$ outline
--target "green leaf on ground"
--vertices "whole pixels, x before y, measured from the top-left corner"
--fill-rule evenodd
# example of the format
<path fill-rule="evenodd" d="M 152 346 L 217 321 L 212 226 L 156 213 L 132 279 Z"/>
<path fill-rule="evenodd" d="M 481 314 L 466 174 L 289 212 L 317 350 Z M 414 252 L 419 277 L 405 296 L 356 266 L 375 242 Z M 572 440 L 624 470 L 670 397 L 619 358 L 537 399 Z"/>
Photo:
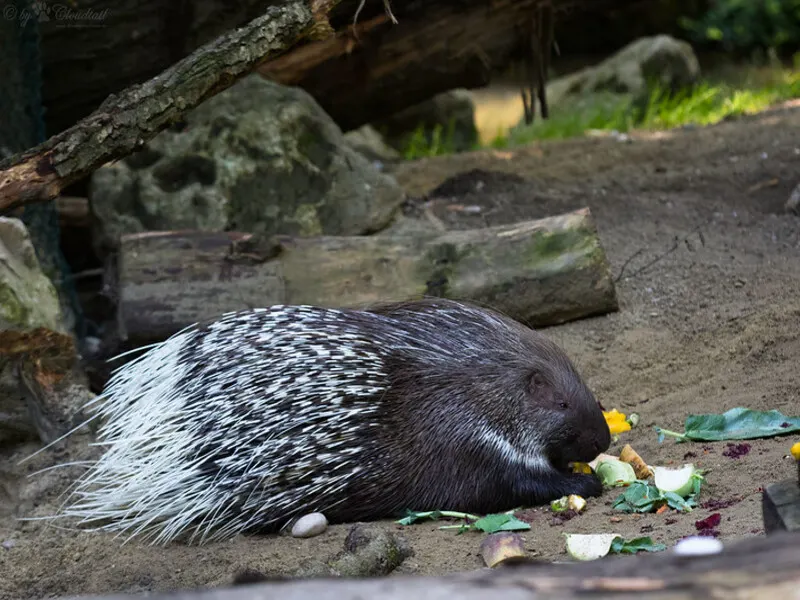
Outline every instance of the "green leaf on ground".
<path fill-rule="evenodd" d="M 787 417 L 777 410 L 759 411 L 738 407 L 721 414 L 689 415 L 686 420 L 684 434 L 656 427 L 660 442 L 666 437 L 673 437 L 680 441 L 716 441 L 739 440 L 772 437 L 793 433 L 800 432 L 800 417 Z"/>
<path fill-rule="evenodd" d="M 420 512 L 416 511 L 408 511 L 407 516 L 395 522 L 401 525 L 410 525 L 416 522 L 424 520 L 436 520 L 442 518 L 450 518 L 469 519 L 475 521 L 480 520 L 479 516 L 469 514 L 469 513 L 449 511 L 424 511 Z"/>
<path fill-rule="evenodd" d="M 458 529 L 460 533 L 470 530 L 476 530 L 488 533 L 494 533 L 500 531 L 514 531 L 527 530 L 531 528 L 529 524 L 514 517 L 513 512 L 486 515 L 482 517 L 463 512 L 447 511 L 427 511 L 419 512 L 409 511 L 406 517 L 395 522 L 407 526 L 419 521 L 428 520 L 434 520 L 442 518 L 452 518 L 461 519 L 465 522 L 458 525 L 445 525 L 439 529 Z"/>
<path fill-rule="evenodd" d="M 621 494 L 615 500 L 612 507 L 625 513 L 647 513 L 656 511 L 665 504 L 671 508 L 683 512 L 690 512 L 696 505 L 696 493 L 699 493 L 700 485 L 696 485 L 692 495 L 685 499 L 673 492 L 662 493 L 656 486 L 640 480 L 633 483 Z"/>
<path fill-rule="evenodd" d="M 513 531 L 528 530 L 531 528 L 529 524 L 518 519 L 511 514 L 505 513 L 500 514 L 491 514 L 484 517 L 472 524 L 473 527 L 486 533 L 494 533 L 500 531 Z"/>
<path fill-rule="evenodd" d="M 626 541 L 621 537 L 617 537 L 613 541 L 609 552 L 619 554 L 634 554 L 641 551 L 648 552 L 659 552 L 666 549 L 665 544 L 654 543 L 650 537 L 641 537 Z"/>

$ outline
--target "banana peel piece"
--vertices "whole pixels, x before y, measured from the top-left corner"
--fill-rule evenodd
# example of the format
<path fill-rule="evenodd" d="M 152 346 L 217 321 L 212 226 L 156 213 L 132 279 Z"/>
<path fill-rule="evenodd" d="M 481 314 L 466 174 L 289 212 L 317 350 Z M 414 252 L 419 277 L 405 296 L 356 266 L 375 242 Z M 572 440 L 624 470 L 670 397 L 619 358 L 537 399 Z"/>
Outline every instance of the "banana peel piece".
<path fill-rule="evenodd" d="M 637 479 L 644 480 L 648 479 L 653 473 L 652 468 L 648 466 L 638 453 L 634 450 L 630 444 L 626 444 L 620 453 L 619 460 L 629 464 L 632 466 Z"/>
<path fill-rule="evenodd" d="M 509 532 L 501 532 L 488 535 L 482 542 L 480 546 L 480 553 L 485 563 L 488 567 L 493 568 L 510 559 L 526 558 L 526 554 L 524 549 L 522 536 L 518 534 Z"/>

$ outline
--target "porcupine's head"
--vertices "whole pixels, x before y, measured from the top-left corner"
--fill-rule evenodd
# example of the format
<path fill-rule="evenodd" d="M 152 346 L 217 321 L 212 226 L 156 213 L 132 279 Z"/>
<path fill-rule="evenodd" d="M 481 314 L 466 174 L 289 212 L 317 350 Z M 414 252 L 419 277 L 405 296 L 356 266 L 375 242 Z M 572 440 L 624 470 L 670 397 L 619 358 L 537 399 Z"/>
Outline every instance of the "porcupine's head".
<path fill-rule="evenodd" d="M 472 431 L 511 460 L 534 464 L 544 457 L 557 470 L 565 470 L 570 462 L 589 462 L 610 446 L 611 436 L 600 405 L 564 351 L 544 335 L 494 311 L 459 302 L 437 299 L 394 305 L 373 310 L 400 319 L 408 328 L 407 336 L 417 367 L 406 383 L 418 395 L 440 396 L 428 406 L 450 406 L 450 414 L 458 414 L 459 421 L 446 426 Z M 442 413 L 442 419 L 454 418 Z M 395 342 L 397 349 L 403 344 Z"/>

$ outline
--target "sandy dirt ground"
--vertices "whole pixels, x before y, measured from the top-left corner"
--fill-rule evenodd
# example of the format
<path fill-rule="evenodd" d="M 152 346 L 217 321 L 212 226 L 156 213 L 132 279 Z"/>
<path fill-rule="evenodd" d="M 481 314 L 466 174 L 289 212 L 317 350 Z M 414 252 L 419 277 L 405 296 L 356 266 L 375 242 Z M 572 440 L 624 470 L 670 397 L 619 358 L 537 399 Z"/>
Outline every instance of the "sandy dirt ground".
<path fill-rule="evenodd" d="M 763 534 L 759 487 L 797 472 L 786 456 L 793 438 L 752 441 L 750 452 L 736 459 L 725 455 L 727 444 L 658 444 L 653 425 L 680 430 L 688 413 L 720 412 L 738 405 L 800 414 L 800 218 L 784 214 L 782 206 L 800 177 L 800 107 L 794 106 L 706 129 L 686 129 L 658 135 L 636 136 L 629 143 L 607 138 L 537 144 L 512 152 L 486 152 L 404 164 L 395 174 L 413 197 L 428 196 L 435 214 L 451 227 L 475 227 L 549 215 L 590 206 L 615 274 L 625 271 L 618 283 L 620 312 L 545 330 L 566 348 L 604 405 L 641 414 L 640 427 L 622 435 L 612 451 L 630 442 L 650 464 L 679 464 L 690 459 L 709 471 L 700 507 L 690 514 L 625 515 L 612 510 L 613 491 L 592 502 L 586 513 L 558 525 L 545 509 L 525 512 L 533 527 L 525 536 L 527 550 L 545 560 L 565 560 L 564 532 L 616 532 L 629 538 L 645 534 L 668 545 L 695 532 L 695 521 L 720 512 L 719 537 L 724 541 Z M 99 535 L 60 530 L 35 522 L 20 522 L 15 517 L 51 514 L 68 475 L 63 472 L 33 479 L 22 489 L 18 514 L 9 514 L 10 498 L 0 523 L 0 599 L 14 599 L 114 592 L 146 592 L 222 585 L 244 567 L 271 573 L 291 572 L 309 559 L 340 551 L 348 527 L 336 526 L 318 538 L 254 537 L 201 547 L 153 547 Z M 397 573 L 438 574 L 480 568 L 479 535 L 437 530 L 437 522 L 402 529 L 414 552 Z M 77 438 L 69 447 L 41 455 L 24 468 L 16 467 L 12 456 L 1 467 L 8 476 L 83 456 Z M 457 205 L 480 205 L 480 214 L 459 212 Z M 400 529 L 388 520 L 382 527 Z"/>

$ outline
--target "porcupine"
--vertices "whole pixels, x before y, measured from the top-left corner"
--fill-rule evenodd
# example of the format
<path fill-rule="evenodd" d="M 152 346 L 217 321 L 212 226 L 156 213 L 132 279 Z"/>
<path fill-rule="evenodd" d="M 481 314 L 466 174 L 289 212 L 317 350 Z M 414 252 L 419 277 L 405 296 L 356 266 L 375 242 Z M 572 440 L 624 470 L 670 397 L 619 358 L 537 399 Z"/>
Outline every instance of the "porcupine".
<path fill-rule="evenodd" d="M 60 512 L 96 529 L 147 537 L 154 543 L 164 543 L 189 535 L 189 542 L 227 539 L 238 534 L 276 532 L 304 513 L 320 510 L 332 523 L 374 520 L 402 515 L 407 510 L 452 510 L 483 513 L 537 505 L 573 492 L 589 498 L 602 492 L 596 476 L 570 472 L 569 462 L 588 462 L 610 446 L 610 433 L 600 406 L 565 353 L 545 336 L 495 311 L 452 300 L 428 299 L 380 305 L 364 310 L 292 306 L 275 306 L 225 314 L 217 321 L 188 328 L 157 345 L 114 372 L 91 417 L 102 419 L 96 438 L 109 447 L 74 484 L 77 498 Z"/>

